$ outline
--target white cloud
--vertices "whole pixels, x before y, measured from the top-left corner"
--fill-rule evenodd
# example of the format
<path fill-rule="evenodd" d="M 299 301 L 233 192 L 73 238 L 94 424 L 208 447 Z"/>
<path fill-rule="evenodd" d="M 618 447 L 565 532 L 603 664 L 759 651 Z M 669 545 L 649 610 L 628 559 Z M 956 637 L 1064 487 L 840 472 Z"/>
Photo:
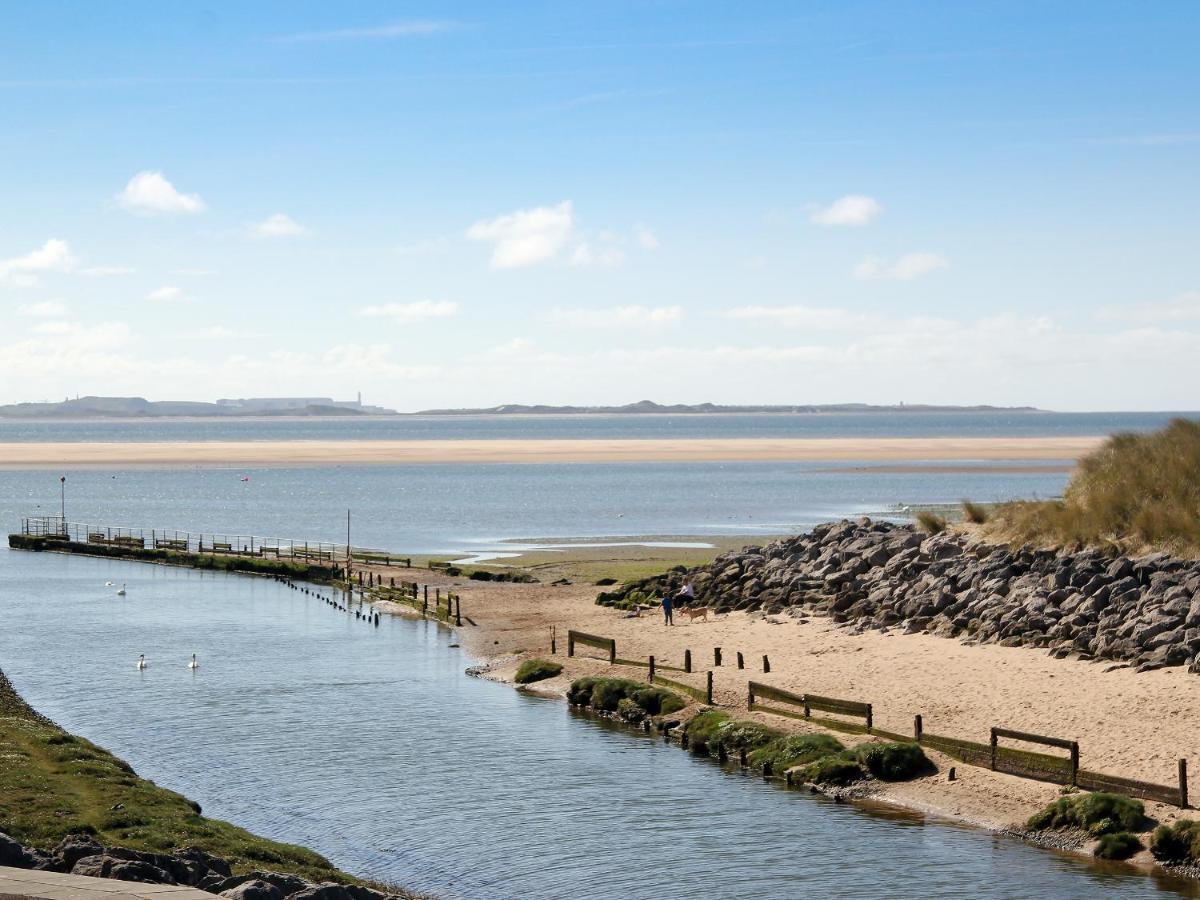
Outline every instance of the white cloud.
<path fill-rule="evenodd" d="M 1161 302 L 1150 302 L 1118 306 L 1106 306 L 1096 314 L 1099 319 L 1109 321 L 1134 321 L 1147 322 L 1200 320 L 1200 291 L 1187 291 Z"/>
<path fill-rule="evenodd" d="M 551 314 L 552 321 L 573 326 L 592 327 L 651 326 L 664 325 L 680 321 L 684 318 L 685 312 L 682 306 L 650 307 L 632 305 L 598 309 L 556 309 Z"/>
<path fill-rule="evenodd" d="M 638 244 L 645 250 L 654 250 L 658 248 L 659 244 L 659 240 L 656 234 L 644 225 L 636 225 L 634 231 L 634 237 Z"/>
<path fill-rule="evenodd" d="M 195 214 L 206 210 L 206 205 L 198 194 L 182 194 L 158 171 L 142 171 L 132 177 L 124 189 L 117 197 L 118 202 L 125 210 L 141 214 Z"/>
<path fill-rule="evenodd" d="M 615 266 L 623 262 L 625 258 L 625 253 L 620 247 L 610 242 L 596 244 L 586 241 L 578 243 L 573 249 L 570 258 L 571 265 L 578 266 L 596 265 L 607 266 Z"/>
<path fill-rule="evenodd" d="M 873 197 L 852 194 L 841 197 L 828 206 L 814 211 L 809 218 L 812 223 L 828 226 L 861 226 L 870 222 L 882 212 L 882 207 Z"/>
<path fill-rule="evenodd" d="M 384 317 L 393 319 L 398 323 L 407 323 L 431 319 L 452 317 L 457 314 L 459 306 L 456 302 L 423 300 L 409 303 L 390 303 L 368 306 L 360 310 L 360 315 L 371 317 Z"/>
<path fill-rule="evenodd" d="M 914 252 L 900 257 L 893 263 L 878 257 L 868 257 L 856 266 L 853 273 L 856 278 L 872 280 L 911 280 L 949 266 L 949 261 L 942 256 L 929 252 Z"/>
<path fill-rule="evenodd" d="M 251 226 L 250 231 L 253 237 L 266 238 L 296 236 L 307 234 L 309 230 L 285 214 L 276 212 L 265 220 Z"/>
<path fill-rule="evenodd" d="M 183 289 L 177 286 L 165 285 L 150 292 L 146 295 L 146 299 L 155 302 L 170 302 L 186 299 Z"/>
<path fill-rule="evenodd" d="M 80 274 L 91 277 L 116 277 L 134 274 L 136 270 L 134 268 L 125 266 L 96 266 L 85 268 L 80 270 Z"/>
<path fill-rule="evenodd" d="M 877 325 L 881 322 L 881 318 L 838 308 L 826 308 L 801 305 L 777 306 L 748 305 L 727 310 L 721 314 L 725 318 L 748 321 L 766 322 L 815 330 L 847 330 L 860 329 Z"/>
<path fill-rule="evenodd" d="M 454 30 L 461 27 L 458 22 L 431 20 L 411 20 L 390 23 L 378 26 L 340 29 L 293 34 L 276 38 L 276 42 L 291 43 L 368 39 L 385 39 L 428 36 Z"/>
<path fill-rule="evenodd" d="M 16 286 L 31 286 L 37 284 L 37 273 L 49 271 L 68 271 L 75 265 L 76 261 L 67 242 L 60 239 L 49 239 L 41 247 L 22 256 L 0 261 L 0 283 L 7 283 Z"/>
<path fill-rule="evenodd" d="M 491 267 L 500 269 L 524 267 L 546 262 L 557 256 L 569 242 L 574 224 L 574 215 L 570 200 L 554 205 L 521 210 L 489 220 L 481 220 L 470 226 L 465 233 L 468 239 L 492 243 Z"/>
<path fill-rule="evenodd" d="M 67 307 L 60 301 L 41 301 L 23 305 L 17 308 L 18 315 L 43 318 L 63 316 L 67 313 Z"/>

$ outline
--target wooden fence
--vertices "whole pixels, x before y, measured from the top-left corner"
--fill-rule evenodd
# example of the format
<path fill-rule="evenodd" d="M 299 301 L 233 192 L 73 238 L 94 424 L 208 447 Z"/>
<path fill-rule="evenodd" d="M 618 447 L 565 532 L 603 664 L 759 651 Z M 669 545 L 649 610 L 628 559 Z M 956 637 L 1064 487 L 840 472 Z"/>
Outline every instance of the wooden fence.
<path fill-rule="evenodd" d="M 817 722 L 830 723 L 841 729 L 872 733 L 873 723 L 873 710 L 871 704 L 833 698 L 812 694 L 797 694 L 750 680 L 748 684 L 748 707 L 751 711 L 757 707 L 762 710 L 795 718 L 812 719 L 812 710 L 815 710 L 864 719 L 865 725 L 817 718 Z M 765 706 L 755 702 L 758 697 L 801 708 L 802 712 Z"/>
<path fill-rule="evenodd" d="M 616 664 L 616 640 L 573 630 L 568 630 L 568 656 L 573 657 L 576 643 L 595 647 L 607 651 L 610 664 Z"/>

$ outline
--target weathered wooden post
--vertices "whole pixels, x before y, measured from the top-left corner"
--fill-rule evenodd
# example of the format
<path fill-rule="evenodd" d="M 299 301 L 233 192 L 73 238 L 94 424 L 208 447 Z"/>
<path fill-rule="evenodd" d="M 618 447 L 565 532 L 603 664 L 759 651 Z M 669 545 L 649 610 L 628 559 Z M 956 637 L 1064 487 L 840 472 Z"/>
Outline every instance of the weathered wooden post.
<path fill-rule="evenodd" d="M 649 672 L 649 682 L 653 685 L 655 676 L 655 657 L 651 654 L 648 658 Z"/>
<path fill-rule="evenodd" d="M 714 666 L 719 668 L 722 664 L 722 652 L 720 647 L 714 647 L 713 656 L 714 654 Z"/>
<path fill-rule="evenodd" d="M 765 653 L 762 658 L 762 670 L 764 674 L 770 673 L 770 665 L 768 657 Z"/>
<path fill-rule="evenodd" d="M 556 637 L 555 626 L 550 626 L 550 642 L 551 654 L 554 655 L 556 654 Z"/>
<path fill-rule="evenodd" d="M 752 710 L 754 705 L 754 699 L 755 699 L 753 682 L 749 682 L 748 685 L 747 702 L 748 710 Z"/>
<path fill-rule="evenodd" d="M 1077 741 L 1072 741 L 1070 749 L 1071 759 L 1070 785 L 1076 785 L 1077 777 L 1079 766 L 1079 746 Z"/>
<path fill-rule="evenodd" d="M 572 632 L 568 630 L 568 648 L 567 653 L 568 657 L 573 657 L 574 653 L 574 637 Z"/>
<path fill-rule="evenodd" d="M 1187 760 L 1181 757 L 1178 761 L 1179 804 L 1181 808 L 1188 808 Z"/>
<path fill-rule="evenodd" d="M 706 701 L 707 705 L 712 706 L 713 704 L 713 674 L 710 669 L 706 674 Z"/>
<path fill-rule="evenodd" d="M 873 727 L 873 711 L 872 704 L 867 703 L 866 706 L 866 733 L 871 735 Z"/>
<path fill-rule="evenodd" d="M 456 595 L 455 598 L 455 617 L 457 627 L 462 625 L 460 596 Z"/>
<path fill-rule="evenodd" d="M 996 770 L 997 754 L 997 739 L 996 728 L 992 727 L 990 735 L 990 767 L 992 770 Z"/>
<path fill-rule="evenodd" d="M 616 643 L 615 639 L 610 639 L 609 644 L 609 659 L 610 665 L 615 665 L 616 661 Z"/>
<path fill-rule="evenodd" d="M 742 651 L 737 651 L 736 657 L 737 661 L 737 668 L 740 670 L 744 669 L 744 657 Z"/>
<path fill-rule="evenodd" d="M 921 742 L 923 735 L 923 722 L 922 715 L 918 714 L 914 718 L 914 741 L 919 744 Z"/>
<path fill-rule="evenodd" d="M 746 748 L 742 747 L 739 751 L 739 763 L 742 767 L 746 767 L 748 764 L 748 752 Z"/>
<path fill-rule="evenodd" d="M 390 589 L 395 587 L 395 580 L 394 576 L 389 576 L 389 585 Z"/>
<path fill-rule="evenodd" d="M 690 649 L 686 649 L 684 655 L 684 673 L 692 673 L 692 662 Z"/>

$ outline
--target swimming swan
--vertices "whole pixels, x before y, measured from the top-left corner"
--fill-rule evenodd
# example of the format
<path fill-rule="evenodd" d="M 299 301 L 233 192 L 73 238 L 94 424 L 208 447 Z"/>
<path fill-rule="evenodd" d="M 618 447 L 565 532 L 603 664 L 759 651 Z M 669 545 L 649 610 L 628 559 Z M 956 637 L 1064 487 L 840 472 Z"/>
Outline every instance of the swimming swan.
<path fill-rule="evenodd" d="M 145 660 L 144 654 L 139 656 L 136 666 L 138 670 L 142 670 L 146 668 L 147 664 Z"/>
<path fill-rule="evenodd" d="M 104 586 L 114 586 L 114 582 L 110 581 L 106 581 Z"/>
<path fill-rule="evenodd" d="M 196 656 L 196 654 L 192 654 L 191 660 L 188 664 L 188 668 L 193 670 L 198 668 L 198 662 Z"/>
<path fill-rule="evenodd" d="M 126 596 L 126 587 L 124 583 L 123 583 L 121 588 L 116 592 L 118 596 Z"/>

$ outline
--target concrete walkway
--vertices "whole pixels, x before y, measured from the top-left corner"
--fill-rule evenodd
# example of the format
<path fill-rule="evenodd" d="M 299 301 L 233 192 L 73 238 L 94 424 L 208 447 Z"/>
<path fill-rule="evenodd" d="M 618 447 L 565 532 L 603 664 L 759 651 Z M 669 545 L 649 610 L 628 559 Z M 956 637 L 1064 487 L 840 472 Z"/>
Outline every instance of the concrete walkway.
<path fill-rule="evenodd" d="M 16 897 L 41 898 L 48 900 L 211 900 L 215 895 L 194 888 L 165 885 L 157 885 L 24 869 L 0 867 L 0 900 Z"/>

